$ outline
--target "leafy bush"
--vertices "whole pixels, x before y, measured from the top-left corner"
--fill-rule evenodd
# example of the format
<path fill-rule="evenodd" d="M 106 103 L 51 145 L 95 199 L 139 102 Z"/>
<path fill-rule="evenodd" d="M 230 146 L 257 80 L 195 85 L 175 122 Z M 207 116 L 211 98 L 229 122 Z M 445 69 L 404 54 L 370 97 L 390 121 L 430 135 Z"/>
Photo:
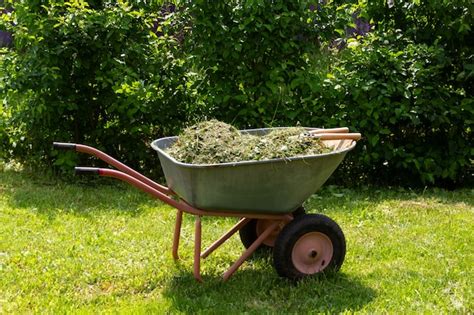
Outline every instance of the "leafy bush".
<path fill-rule="evenodd" d="M 419 0 L 417 1 L 394 1 L 393 7 L 386 5 L 385 1 L 367 1 L 367 14 L 376 21 L 377 27 L 380 31 L 398 30 L 416 43 L 442 47 L 446 56 L 450 58 L 451 66 L 444 69 L 445 73 L 444 81 L 449 82 L 455 87 L 464 89 L 471 97 L 474 93 L 474 56 L 473 52 L 474 46 L 472 27 L 474 23 L 474 2 L 469 0 L 449 1 L 427 0 Z"/>
<path fill-rule="evenodd" d="M 205 117 L 219 119 L 240 127 L 285 126 L 297 125 L 333 127 L 347 125 L 365 136 L 354 154 L 350 154 L 334 180 L 437 184 L 462 183 L 471 177 L 474 153 L 472 148 L 474 68 L 472 49 L 472 4 L 467 0 L 457 2 L 424 0 L 414 1 L 359 1 L 356 6 L 352 1 L 252 1 L 238 0 L 219 2 L 200 0 L 179 2 L 180 7 L 153 1 L 49 1 L 16 1 L 13 13 L 2 16 L 3 25 L 14 34 L 14 47 L 5 55 L 0 67 L 0 89 L 4 99 L 0 122 L 0 158 L 15 158 L 27 163 L 45 164 L 53 160 L 57 166 L 70 166 L 77 162 L 75 154 L 51 151 L 52 140 L 74 141 L 96 146 L 134 166 L 148 171 L 157 170 L 157 161 L 148 146 L 149 141 L 164 135 L 177 134 L 187 123 Z"/>
<path fill-rule="evenodd" d="M 8 119 L 8 117 L 4 108 L 2 104 L 0 104 L 0 166 L 6 161 L 8 156 L 6 151 L 5 148 L 9 147 L 9 138 L 7 133 L 5 129 L 6 122 Z"/>
<path fill-rule="evenodd" d="M 426 183 L 461 182 L 469 178 L 469 169 L 472 165 L 473 150 L 472 131 L 474 116 L 473 97 L 466 94 L 466 90 L 453 86 L 446 78 L 446 74 L 450 72 L 452 61 L 442 47 L 415 43 L 398 32 L 371 35 L 361 44 L 344 51 L 336 61 L 333 71 L 324 82 L 325 102 L 326 116 L 317 118 L 316 123 L 322 123 L 333 120 L 353 126 L 357 130 L 363 133 L 365 140 L 360 148 L 361 152 L 351 155 L 351 161 L 358 167 L 352 167 L 351 171 L 368 178 L 384 182 L 401 184 L 422 182 Z"/>
<path fill-rule="evenodd" d="M 358 173 L 374 180 L 401 183 L 427 183 L 450 186 L 472 181 L 474 153 L 472 140 L 474 91 L 474 62 L 472 34 L 474 3 L 468 0 L 454 1 L 421 0 L 417 1 L 364 1 L 365 6 L 361 14 L 372 21 L 375 32 L 363 45 L 357 47 L 358 41 L 353 41 L 353 48 L 336 57 L 333 78 L 328 78 L 326 91 L 339 91 L 328 98 L 341 108 L 333 116 L 347 115 L 347 119 L 367 136 L 366 149 L 362 155 L 351 155 L 356 165 L 362 169 Z"/>
<path fill-rule="evenodd" d="M 294 123 L 299 113 L 299 102 L 314 85 L 306 74 L 311 65 L 310 60 L 321 55 L 321 48 L 328 45 L 329 40 L 339 35 L 351 20 L 351 14 L 356 10 L 356 6 L 344 5 L 338 8 L 332 4 L 314 6 L 315 1 L 230 1 L 218 2 L 202 0 L 187 2 L 184 17 L 190 26 L 190 31 L 186 33 L 185 44 L 186 50 L 192 60 L 192 67 L 201 75 L 196 87 L 204 98 L 209 113 L 219 119 L 230 122 L 241 127 Z"/>
<path fill-rule="evenodd" d="M 18 24 L 11 27 L 15 37 L 15 48 L 6 58 L 3 65 L 6 87 L 5 103 L 12 114 L 6 127 L 11 142 L 10 155 L 27 163 L 42 163 L 51 161 L 52 154 L 60 154 L 54 158 L 55 165 L 74 165 L 77 161 L 74 154 L 51 151 L 51 141 L 69 141 L 94 145 L 136 167 L 145 164 L 150 171 L 157 168 L 155 157 L 148 148 L 149 141 L 163 135 L 176 133 L 189 116 L 194 114 L 194 103 L 187 91 L 187 78 L 182 60 L 177 57 L 178 43 L 170 34 L 173 27 L 169 21 L 173 14 L 163 17 L 156 13 L 135 7 L 121 1 L 116 4 L 93 3 L 91 7 L 84 1 L 69 2 L 49 1 L 48 5 L 33 4 L 28 1 L 15 2 L 14 18 Z M 151 31 L 153 24 L 159 19 L 161 36 Z"/>
<path fill-rule="evenodd" d="M 251 2 L 240 1 L 215 4 L 205 1 L 194 1 L 187 7 L 192 31 L 186 36 L 188 53 L 194 58 L 192 66 L 204 75 L 196 83 L 209 108 L 210 115 L 243 127 L 269 125 L 293 125 L 299 122 L 304 125 L 330 127 L 348 125 L 364 134 L 365 138 L 359 147 L 359 152 L 352 154 L 336 177 L 402 184 L 461 182 L 468 177 L 472 156 L 472 93 L 467 83 L 470 74 L 462 71 L 470 67 L 457 64 L 449 47 L 438 44 L 441 40 L 431 42 L 418 40 L 408 31 L 392 31 L 398 22 L 393 21 L 401 14 L 398 3 L 394 14 L 383 17 L 379 13 L 390 8 L 379 2 L 356 6 L 331 2 L 311 8 L 311 2 Z M 421 14 L 436 13 L 432 10 L 422 11 L 419 7 L 417 11 L 410 7 L 402 9 L 404 15 L 422 18 Z M 373 27 L 377 29 L 367 38 L 349 36 L 363 34 Z M 366 24 L 374 16 L 380 17 L 381 23 Z M 459 13 L 458 5 L 447 14 Z M 459 29 L 449 30 L 456 35 Z M 465 42 L 462 50 L 470 44 Z M 333 49 L 335 54 L 326 54 Z M 390 31 L 383 31 L 387 25 Z"/>

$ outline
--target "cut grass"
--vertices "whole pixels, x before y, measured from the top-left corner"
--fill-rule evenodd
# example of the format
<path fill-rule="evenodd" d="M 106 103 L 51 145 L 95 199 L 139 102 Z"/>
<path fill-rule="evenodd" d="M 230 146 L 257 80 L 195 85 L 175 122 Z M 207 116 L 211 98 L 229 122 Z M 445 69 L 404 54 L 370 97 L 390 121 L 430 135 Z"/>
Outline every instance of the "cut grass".
<path fill-rule="evenodd" d="M 241 133 L 233 126 L 214 119 L 213 120 L 205 121 L 198 123 L 187 128 L 179 135 L 178 140 L 165 150 L 171 156 L 177 160 L 184 163 L 199 164 L 209 164 L 277 159 L 284 159 L 296 157 L 315 155 L 331 152 L 332 149 L 324 145 L 322 141 L 315 137 L 302 136 L 305 132 L 304 128 L 300 127 L 278 128 L 274 129 L 268 133 L 260 135 L 245 133 Z"/>
<path fill-rule="evenodd" d="M 467 189 L 451 192 L 432 189 L 421 192 L 406 190 L 347 189 L 329 186 L 308 200 L 306 207 L 311 212 L 324 213 L 337 221 L 344 231 L 347 242 L 347 257 L 340 272 L 329 276 L 305 280 L 295 285 L 278 277 L 272 266 L 271 257 L 258 257 L 247 261 L 228 282 L 223 283 L 219 277 L 239 255 L 243 248 L 236 236 L 202 262 L 204 284 L 195 283 L 192 274 L 193 219 L 185 215 L 179 262 L 175 263 L 171 256 L 171 244 L 175 213 L 172 208 L 154 200 L 133 188 L 122 185 L 71 184 L 35 178 L 25 173 L 6 171 L 0 174 L 0 313 L 46 312 L 129 313 L 161 312 L 182 313 L 254 313 L 383 312 L 409 313 L 470 312 L 474 311 L 474 253 L 474 231 L 473 191 Z M 234 223 L 233 219 L 203 218 L 203 247 L 208 245 Z"/>

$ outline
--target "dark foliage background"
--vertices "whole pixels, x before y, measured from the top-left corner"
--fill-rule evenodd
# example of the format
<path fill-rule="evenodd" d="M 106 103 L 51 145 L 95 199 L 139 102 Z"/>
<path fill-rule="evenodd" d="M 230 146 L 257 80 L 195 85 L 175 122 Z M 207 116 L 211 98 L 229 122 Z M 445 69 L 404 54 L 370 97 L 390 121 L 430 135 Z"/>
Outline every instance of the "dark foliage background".
<path fill-rule="evenodd" d="M 165 135 L 175 135 L 184 125 L 206 118 L 217 118 L 243 128 L 269 126 L 300 125 L 328 127 L 346 126 L 363 134 L 364 138 L 333 177 L 335 182 L 452 186 L 469 184 L 473 177 L 473 77 L 474 72 L 472 32 L 474 6 L 471 1 L 358 1 L 272 1 L 181 1 L 174 3 L 155 1 L 5 1 L 0 29 L 14 35 L 11 48 L 4 48 L 0 58 L 0 92 L 3 99 L 0 118 L 0 159 L 14 159 L 37 168 L 47 166 L 51 169 L 66 170 L 78 162 L 76 154 L 53 151 L 51 145 L 52 140 L 78 142 L 97 146 L 148 174 L 159 176 L 158 161 L 149 146 L 150 141 Z"/>

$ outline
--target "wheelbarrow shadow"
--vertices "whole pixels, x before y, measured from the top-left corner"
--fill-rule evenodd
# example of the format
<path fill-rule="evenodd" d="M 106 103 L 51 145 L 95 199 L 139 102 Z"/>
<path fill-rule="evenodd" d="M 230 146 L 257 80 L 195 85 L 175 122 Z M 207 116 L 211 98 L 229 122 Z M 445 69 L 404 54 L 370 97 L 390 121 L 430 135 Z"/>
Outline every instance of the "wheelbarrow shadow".
<path fill-rule="evenodd" d="M 335 273 L 301 281 L 297 283 L 278 277 L 272 268 L 268 266 L 263 269 L 248 269 L 240 270 L 231 278 L 227 282 L 223 282 L 219 275 L 203 275 L 203 283 L 197 283 L 187 269 L 180 270 L 165 286 L 163 296 L 169 299 L 173 304 L 172 309 L 187 313 L 215 312 L 224 313 L 302 313 L 318 312 L 327 313 L 353 312 L 361 309 L 376 297 L 376 292 L 352 276 L 342 273 Z"/>

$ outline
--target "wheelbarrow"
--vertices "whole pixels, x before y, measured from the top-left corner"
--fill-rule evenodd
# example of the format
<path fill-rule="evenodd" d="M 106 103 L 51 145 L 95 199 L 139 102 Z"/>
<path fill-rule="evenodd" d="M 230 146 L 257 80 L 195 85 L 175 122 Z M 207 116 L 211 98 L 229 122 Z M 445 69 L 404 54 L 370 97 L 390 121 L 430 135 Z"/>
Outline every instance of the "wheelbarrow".
<path fill-rule="evenodd" d="M 202 281 L 200 270 L 201 260 L 207 257 L 234 234 L 239 231 L 241 241 L 246 249 L 223 275 L 224 282 L 256 251 L 266 247 L 273 248 L 274 267 L 280 276 L 295 280 L 340 268 L 344 260 L 346 247 L 344 234 L 336 222 L 321 214 L 306 214 L 302 203 L 319 189 L 342 161 L 348 151 L 352 150 L 362 135 L 355 133 L 348 133 L 348 128 L 321 129 L 313 128 L 306 128 L 305 136 L 318 137 L 328 146 L 333 148 L 332 152 L 319 155 L 278 159 L 199 165 L 182 163 L 167 154 L 167 150 L 179 137 L 168 137 L 155 140 L 151 145 L 158 154 L 168 187 L 159 184 L 99 150 L 92 147 L 80 144 L 54 142 L 53 147 L 57 149 L 68 149 L 92 155 L 104 161 L 117 169 L 86 167 L 75 167 L 75 174 L 95 174 L 100 176 L 111 177 L 127 182 L 176 209 L 177 213 L 174 230 L 172 253 L 174 259 L 179 260 L 178 252 L 183 213 L 195 215 L 193 275 L 197 281 Z M 201 220 L 202 216 L 231 217 L 239 218 L 238 222 L 205 250 L 201 251 Z M 276 128 L 264 128 L 262 129 L 243 130 L 240 132 L 256 135 L 262 135 Z"/>

